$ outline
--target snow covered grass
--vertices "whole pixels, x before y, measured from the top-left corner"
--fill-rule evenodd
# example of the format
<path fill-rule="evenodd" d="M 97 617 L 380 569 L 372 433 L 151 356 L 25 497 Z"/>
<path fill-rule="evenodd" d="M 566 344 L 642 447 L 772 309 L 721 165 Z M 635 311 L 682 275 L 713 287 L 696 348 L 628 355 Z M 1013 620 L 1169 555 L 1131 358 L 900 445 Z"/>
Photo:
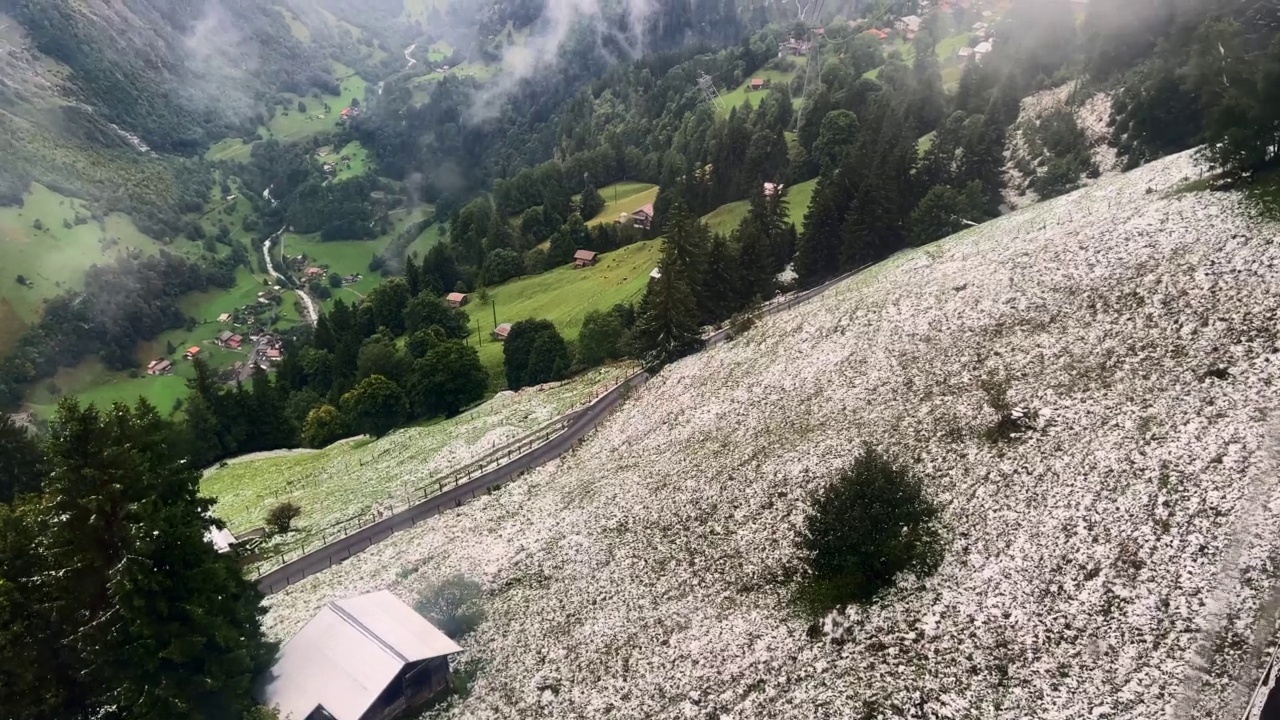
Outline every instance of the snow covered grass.
<path fill-rule="evenodd" d="M 1110 93 L 1098 92 L 1076 105 L 1073 96 L 1077 89 L 1076 83 L 1072 82 L 1055 88 L 1049 88 L 1021 100 L 1018 119 L 1010 130 L 1006 148 L 1005 184 L 1004 199 L 1009 206 L 1016 209 L 1036 203 L 1040 198 L 1028 186 L 1030 178 L 1018 168 L 1018 158 L 1029 156 L 1028 142 L 1024 135 L 1032 125 L 1054 112 L 1063 109 L 1070 109 L 1087 142 L 1093 161 L 1102 175 L 1119 172 L 1120 164 L 1115 148 L 1110 146 L 1112 99 Z M 1086 186 L 1098 180 L 1087 176 L 1080 177 L 1080 186 Z"/>
<path fill-rule="evenodd" d="M 268 632 L 284 640 L 328 600 L 387 587 L 409 602 L 428 584 L 458 572 L 483 582 L 487 620 L 464 641 L 466 663 L 483 663 L 468 696 L 442 713 L 455 718 L 1132 718 L 1236 718 L 1257 677 L 1258 652 L 1271 633 L 1280 517 L 1271 411 L 1280 397 L 1280 251 L 1276 225 L 1253 219 L 1236 194 L 1166 192 L 1199 172 L 1185 153 L 1014 214 L 881 264 L 789 312 L 762 320 L 745 336 L 672 365 L 628 399 L 578 450 L 489 496 L 423 523 L 269 599 Z M 943 510 L 948 549 L 939 571 L 927 580 L 907 579 L 875 605 L 828 618 L 814 639 L 785 601 L 801 559 L 797 538 L 811 495 L 850 464 L 866 441 L 909 460 Z M 1013 443 L 990 443 L 981 436 L 995 419 L 979 385 L 1007 381 L 1009 403 L 1036 411 L 1043 428 Z"/>
<path fill-rule="evenodd" d="M 404 506 L 411 493 L 441 474 L 466 464 L 587 402 L 636 370 L 631 364 L 620 364 L 596 369 L 560 385 L 500 393 L 489 402 L 449 420 L 398 430 L 374 442 L 341 443 L 317 452 L 287 455 L 234 464 L 206 475 L 200 487 L 205 495 L 218 499 L 214 511 L 235 533 L 262 525 L 269 508 L 288 499 L 302 506 L 303 512 L 292 533 L 280 539 L 290 546 L 317 539 L 317 534 L 337 522 L 378 507 Z"/>

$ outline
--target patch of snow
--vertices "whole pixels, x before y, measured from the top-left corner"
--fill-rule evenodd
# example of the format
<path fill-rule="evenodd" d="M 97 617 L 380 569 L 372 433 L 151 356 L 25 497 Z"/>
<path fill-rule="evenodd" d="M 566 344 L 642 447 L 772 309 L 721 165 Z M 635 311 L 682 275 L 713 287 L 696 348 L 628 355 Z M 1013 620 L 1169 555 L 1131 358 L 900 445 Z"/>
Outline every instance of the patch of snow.
<path fill-rule="evenodd" d="M 1181 154 L 885 261 L 790 312 L 768 317 L 735 341 L 679 361 L 636 392 L 575 451 L 483 498 L 427 521 L 268 599 L 267 631 L 284 640 L 328 600 L 385 588 L 410 602 L 432 580 L 459 572 L 482 581 L 487 619 L 464 643 L 463 663 L 484 663 L 467 697 L 438 713 L 449 718 L 563 717 L 878 718 L 1195 718 L 1234 720 L 1241 712 L 1273 621 L 1280 522 L 1272 412 L 1280 398 L 1280 227 L 1253 218 L 1236 194 L 1166 192 L 1200 173 L 1190 154 Z M 910 460 L 942 507 L 948 539 L 947 557 L 933 578 L 907 579 L 875 605 L 832 614 L 810 640 L 809 625 L 788 608 L 789 579 L 803 566 L 798 546 L 810 497 L 851 462 L 866 441 Z M 1017 443 L 993 446 L 979 436 L 994 420 L 978 384 L 991 377 L 1009 382 L 1009 401 L 1038 414 L 1041 424 Z"/>

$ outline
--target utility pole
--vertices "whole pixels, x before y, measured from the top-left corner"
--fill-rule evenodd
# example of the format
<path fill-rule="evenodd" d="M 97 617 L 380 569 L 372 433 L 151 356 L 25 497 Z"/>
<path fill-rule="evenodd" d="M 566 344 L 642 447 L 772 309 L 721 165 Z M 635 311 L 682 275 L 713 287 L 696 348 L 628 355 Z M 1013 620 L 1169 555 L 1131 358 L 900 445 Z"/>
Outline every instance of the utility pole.
<path fill-rule="evenodd" d="M 493 313 L 493 321 L 495 330 L 497 326 L 496 305 L 496 301 L 491 298 L 491 306 Z"/>
<path fill-rule="evenodd" d="M 477 335 L 477 339 L 478 347 L 482 346 L 482 335 L 480 327 L 479 319 L 477 316 L 476 321 Z"/>

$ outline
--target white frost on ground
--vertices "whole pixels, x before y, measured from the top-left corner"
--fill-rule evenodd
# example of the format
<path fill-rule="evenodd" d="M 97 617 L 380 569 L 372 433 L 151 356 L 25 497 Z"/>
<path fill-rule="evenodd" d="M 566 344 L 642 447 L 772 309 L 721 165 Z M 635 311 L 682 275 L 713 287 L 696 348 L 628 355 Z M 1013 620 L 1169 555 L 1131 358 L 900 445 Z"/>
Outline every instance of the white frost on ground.
<path fill-rule="evenodd" d="M 327 600 L 387 587 L 410 602 L 429 581 L 459 571 L 483 581 L 488 620 L 464 642 L 466 662 L 483 663 L 469 696 L 441 712 L 455 718 L 1128 718 L 1236 718 L 1257 676 L 1257 649 L 1268 637 L 1280 517 L 1270 413 L 1280 395 L 1280 257 L 1276 225 L 1250 219 L 1237 195 L 1166 192 L 1198 172 L 1185 154 L 1016 213 L 877 266 L 796 309 L 764 320 L 742 338 L 674 364 L 630 398 L 575 452 L 470 505 L 434 518 L 270 599 L 269 633 L 285 639 Z M 944 509 L 950 549 L 936 576 L 904 581 L 883 603 L 843 615 L 839 633 L 813 641 L 785 603 L 808 496 L 845 467 L 868 441 L 913 462 Z M 978 437 L 994 419 L 978 386 L 984 377 L 1008 380 L 1010 402 L 1037 410 L 1047 426 L 1019 443 L 995 446 Z"/>
<path fill-rule="evenodd" d="M 1010 129 L 1006 147 L 1006 165 L 1004 170 L 1005 188 L 1003 192 L 1005 203 L 1015 209 L 1025 207 L 1039 201 L 1037 194 L 1027 187 L 1030 178 L 1019 171 L 1015 165 L 1015 158 L 1028 153 L 1022 134 L 1022 128 L 1057 110 L 1071 107 L 1077 123 L 1086 136 L 1093 159 L 1103 177 L 1120 171 L 1120 163 L 1115 148 L 1110 145 L 1112 95 L 1108 92 L 1098 92 L 1076 106 L 1070 106 L 1077 85 L 1073 82 L 1028 96 L 1021 101 L 1018 119 Z M 1081 177 L 1081 186 L 1087 186 L 1096 182 L 1099 178 Z"/>

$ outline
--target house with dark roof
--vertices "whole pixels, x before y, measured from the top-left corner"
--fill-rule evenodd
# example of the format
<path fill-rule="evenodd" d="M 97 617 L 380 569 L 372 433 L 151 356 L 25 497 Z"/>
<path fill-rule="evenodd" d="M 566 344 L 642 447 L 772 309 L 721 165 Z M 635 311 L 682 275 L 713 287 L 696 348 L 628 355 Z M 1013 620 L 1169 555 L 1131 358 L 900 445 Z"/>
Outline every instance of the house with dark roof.
<path fill-rule="evenodd" d="M 395 596 L 386 590 L 328 603 L 307 624 L 282 647 L 272 668 L 256 689 L 255 696 L 265 706 L 277 709 L 281 717 L 297 720 L 387 720 L 424 703 L 449 688 L 449 656 L 461 652 L 462 648 Z"/>
<path fill-rule="evenodd" d="M 575 268 L 580 268 L 597 265 L 598 260 L 598 253 L 583 249 L 575 251 L 574 260 Z"/>

